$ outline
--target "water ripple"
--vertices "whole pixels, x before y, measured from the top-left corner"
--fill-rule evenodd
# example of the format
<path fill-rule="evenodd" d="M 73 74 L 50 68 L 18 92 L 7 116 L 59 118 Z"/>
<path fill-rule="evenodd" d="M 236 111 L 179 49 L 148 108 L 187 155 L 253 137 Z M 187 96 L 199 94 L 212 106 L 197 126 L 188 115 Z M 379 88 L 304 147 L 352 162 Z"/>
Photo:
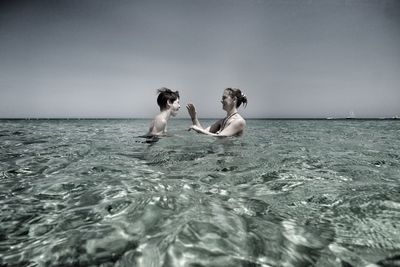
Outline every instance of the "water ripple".
<path fill-rule="evenodd" d="M 3 121 L 0 125 L 0 266 L 7 266 L 210 266 L 374 266 L 398 266 L 400 205 L 400 160 L 399 123 L 384 121 L 277 121 L 249 120 L 247 135 L 241 139 L 217 140 L 185 131 L 188 121 L 178 120 L 170 122 L 171 136 L 160 139 L 157 143 L 147 144 L 139 137 L 148 125 L 146 120 L 42 120 L 36 121 Z"/>

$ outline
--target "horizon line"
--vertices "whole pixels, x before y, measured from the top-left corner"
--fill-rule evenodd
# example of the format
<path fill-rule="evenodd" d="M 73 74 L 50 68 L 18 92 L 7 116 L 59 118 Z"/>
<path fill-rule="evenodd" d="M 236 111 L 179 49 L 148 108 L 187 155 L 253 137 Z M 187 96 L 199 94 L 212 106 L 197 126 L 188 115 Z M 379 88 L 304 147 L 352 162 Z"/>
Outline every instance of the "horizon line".
<path fill-rule="evenodd" d="M 396 120 L 400 119 L 400 116 L 395 116 L 391 117 L 342 117 L 334 118 L 330 117 L 326 118 L 327 117 L 254 117 L 244 118 L 247 120 Z M 154 117 L 136 117 L 138 118 L 132 117 L 9 117 L 11 118 L 3 117 L 5 118 L 0 117 L 0 120 L 152 120 Z M 206 120 L 219 119 L 219 117 L 202 117 L 198 119 Z M 176 118 L 173 120 L 190 120 L 190 118 Z"/>

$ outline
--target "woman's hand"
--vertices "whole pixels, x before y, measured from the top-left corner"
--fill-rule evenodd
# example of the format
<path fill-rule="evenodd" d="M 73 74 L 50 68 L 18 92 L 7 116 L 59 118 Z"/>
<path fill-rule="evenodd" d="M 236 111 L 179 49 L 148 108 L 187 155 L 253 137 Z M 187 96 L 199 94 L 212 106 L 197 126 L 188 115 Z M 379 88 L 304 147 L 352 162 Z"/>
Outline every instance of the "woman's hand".
<path fill-rule="evenodd" d="M 195 106 L 192 104 L 190 103 L 186 105 L 186 107 L 190 116 L 192 120 L 196 118 L 197 114 Z"/>

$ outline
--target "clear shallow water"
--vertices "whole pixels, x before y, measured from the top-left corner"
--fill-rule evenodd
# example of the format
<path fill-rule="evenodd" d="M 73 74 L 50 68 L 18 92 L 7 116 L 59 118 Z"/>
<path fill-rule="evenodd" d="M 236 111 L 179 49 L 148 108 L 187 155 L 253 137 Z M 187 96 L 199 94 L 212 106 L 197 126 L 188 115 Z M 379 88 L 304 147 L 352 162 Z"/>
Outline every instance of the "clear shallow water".
<path fill-rule="evenodd" d="M 184 130 L 190 125 L 188 120 L 171 120 L 169 127 L 170 135 L 151 145 L 137 136 L 145 134 L 150 120 L 72 120 L 4 121 L 0 122 L 0 266 L 313 266 L 366 266 L 370 263 L 378 263 L 384 266 L 400 266 L 394 257 L 400 254 L 400 125 L 399 121 L 284 121 L 248 120 L 246 136 L 238 139 L 218 140 Z"/>

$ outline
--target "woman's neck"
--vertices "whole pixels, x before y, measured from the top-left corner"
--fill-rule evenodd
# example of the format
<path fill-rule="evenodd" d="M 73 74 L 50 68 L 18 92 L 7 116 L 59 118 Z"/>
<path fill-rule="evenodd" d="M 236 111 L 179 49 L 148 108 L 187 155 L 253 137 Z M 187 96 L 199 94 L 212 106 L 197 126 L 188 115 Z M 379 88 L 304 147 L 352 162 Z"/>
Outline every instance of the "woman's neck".
<path fill-rule="evenodd" d="M 235 107 L 227 111 L 227 117 L 231 116 L 236 113 L 237 113 L 237 107 L 236 109 Z"/>

